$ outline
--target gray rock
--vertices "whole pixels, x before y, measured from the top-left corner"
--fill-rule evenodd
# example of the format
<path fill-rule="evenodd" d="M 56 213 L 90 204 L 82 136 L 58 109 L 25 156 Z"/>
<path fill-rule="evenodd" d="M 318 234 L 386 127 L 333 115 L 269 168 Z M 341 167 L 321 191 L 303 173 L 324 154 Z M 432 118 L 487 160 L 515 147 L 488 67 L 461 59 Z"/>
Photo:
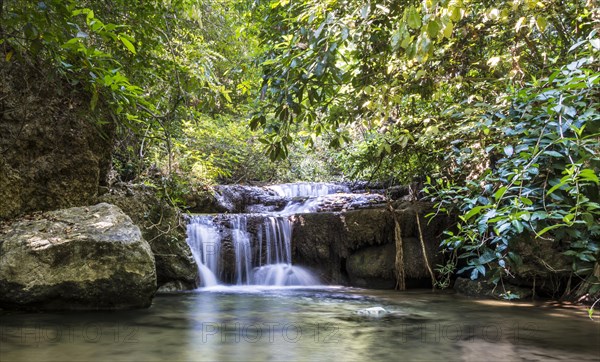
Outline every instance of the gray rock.
<path fill-rule="evenodd" d="M 254 212 L 259 210 L 253 210 L 252 206 L 261 205 L 268 208 L 264 211 L 275 211 L 279 210 L 285 206 L 288 201 L 283 197 L 279 196 L 272 190 L 262 187 L 238 185 L 220 185 L 215 187 L 215 196 L 220 206 L 228 212 L 233 213 Z"/>
<path fill-rule="evenodd" d="M 149 245 L 142 237 L 139 229 L 118 207 L 104 203 L 92 206 L 73 208 L 47 212 L 32 219 L 16 221 L 0 230 L 0 308 L 52 309 L 115 309 L 149 307 L 156 289 L 156 275 L 154 258 Z"/>
<path fill-rule="evenodd" d="M 178 287 L 182 290 L 188 290 L 197 287 L 198 269 L 186 240 L 186 232 L 185 228 L 186 222 L 179 211 L 157 197 L 154 191 L 138 186 L 130 185 L 112 189 L 110 193 L 102 196 L 100 201 L 117 205 L 126 213 L 141 230 L 143 238 L 148 241 L 155 258 L 158 287 L 168 284 Z M 127 196 L 127 190 L 131 190 L 132 196 Z"/>
<path fill-rule="evenodd" d="M 179 281 L 173 281 L 164 284 L 158 288 L 157 293 L 167 293 L 165 294 L 172 293 L 176 293 L 181 291 L 182 290 L 188 289 L 186 285 Z"/>
<path fill-rule="evenodd" d="M 369 247 L 361 250 L 351 255 L 346 262 L 346 269 L 349 275 L 351 284 L 358 287 L 381 289 L 392 289 L 395 285 L 394 269 L 396 249 L 394 244 L 385 244 L 385 245 Z"/>
<path fill-rule="evenodd" d="M 383 207 L 366 209 L 350 210 L 346 212 L 326 212 L 295 215 L 292 242 L 295 262 L 319 270 L 321 279 L 329 283 L 382 288 L 393 288 L 395 284 L 393 274 L 395 258 L 394 219 L 390 211 Z M 396 210 L 402 229 L 405 274 L 406 278 L 427 283 L 431 280 L 425 264 L 418 230 L 416 226 L 416 214 L 420 215 L 423 237 L 431 268 L 442 261 L 438 248 L 447 219 L 439 218 L 430 223 L 423 220 L 423 216 L 429 212 L 431 204 L 421 202 L 397 203 Z"/>

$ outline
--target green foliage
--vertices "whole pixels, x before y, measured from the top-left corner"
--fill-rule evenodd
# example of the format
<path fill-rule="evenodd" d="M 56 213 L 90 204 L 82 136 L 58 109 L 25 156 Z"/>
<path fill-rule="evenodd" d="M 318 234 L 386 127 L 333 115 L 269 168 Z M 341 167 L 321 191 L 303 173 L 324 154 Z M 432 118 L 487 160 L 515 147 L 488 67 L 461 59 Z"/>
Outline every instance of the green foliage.
<path fill-rule="evenodd" d="M 118 129 L 113 164 L 123 181 L 140 180 L 157 189 L 171 204 L 179 205 L 196 183 L 319 180 L 354 178 L 406 182 L 431 176 L 428 191 L 442 213 L 458 212 L 460 216 L 455 230 L 449 230 L 444 246 L 450 250 L 450 262 L 438 267 L 441 288 L 449 285 L 455 266 L 463 262 L 473 279 L 483 274 L 497 281 L 523 263 L 513 246 L 518 239 L 533 243 L 546 238 L 572 260 L 572 272 L 589 279 L 589 293 L 599 292 L 600 283 L 591 272 L 599 256 L 598 99 L 599 68 L 598 11 L 585 0 L 560 1 L 512 0 L 491 1 L 441 0 L 412 1 L 372 0 L 273 0 L 73 1 L 41 1 L 7 0 L 0 2 L 0 46 L 3 62 L 24 62 L 49 64 L 78 97 L 89 101 L 90 112 L 106 115 L 99 123 L 114 123 Z"/>
<path fill-rule="evenodd" d="M 135 104 L 141 101 L 141 88 L 131 84 L 130 80 L 122 71 L 122 65 L 118 58 L 135 52 L 128 26 L 102 22 L 91 9 L 77 1 L 62 1 L 50 0 L 43 2 L 5 1 L 2 10 L 2 41 L 6 61 L 17 60 L 27 61 L 31 59 L 49 63 L 73 86 L 82 88 L 90 100 L 90 109 L 95 110 L 101 93 L 105 95 L 105 101 L 113 105 L 117 113 L 126 113 L 125 109 L 118 105 L 129 104 L 128 110 L 132 112 Z"/>
<path fill-rule="evenodd" d="M 434 286 L 435 288 L 444 289 L 448 288 L 451 284 L 451 281 L 454 276 L 456 269 L 456 251 L 452 251 L 452 257 L 443 265 L 437 265 L 436 271 L 438 276 Z"/>
<path fill-rule="evenodd" d="M 399 2 L 383 0 L 365 2 L 353 0 L 304 1 L 276 1 L 254 1 L 253 21 L 261 25 L 259 35 L 264 44 L 261 91 L 251 118 L 251 126 L 265 130 L 264 142 L 271 159 L 286 157 L 288 145 L 295 140 L 299 131 L 327 137 L 332 147 L 345 147 L 339 154 L 339 162 L 346 175 L 402 181 L 427 174 L 445 172 L 453 166 L 453 161 L 444 157 L 451 142 L 462 142 L 466 148 L 490 136 L 490 130 L 479 125 L 483 114 L 493 114 L 496 107 L 506 107 L 507 86 L 521 86 L 528 76 L 545 75 L 548 67 L 565 57 L 577 34 L 589 32 L 592 13 L 582 1 L 544 3 L 535 1 L 468 2 L 435 0 Z M 471 132 L 478 127 L 479 133 Z"/>
<path fill-rule="evenodd" d="M 498 160 L 479 176 L 463 185 L 440 179 L 430 182 L 426 190 L 437 203 L 438 212 L 459 211 L 460 218 L 455 231 L 448 231 L 442 246 L 459 251 L 468 264 L 460 272 L 470 271 L 472 280 L 490 271 L 492 280 L 497 283 L 502 276 L 512 275 L 522 262 L 519 256 L 511 248 L 517 239 L 529 240 L 532 244 L 541 238 L 553 240 L 572 261 L 572 272 L 582 277 L 590 276 L 594 294 L 599 290 L 599 280 L 591 274 L 600 254 L 600 203 L 598 174 L 600 169 L 600 73 L 596 31 L 592 31 L 588 37 L 577 43 L 570 49 L 576 53 L 575 60 L 557 69 L 548 76 L 515 91 L 507 100 L 511 106 L 503 110 L 497 109 L 495 115 L 484 115 L 483 119 L 494 117 L 492 132 L 498 136 L 495 140 L 489 140 L 482 152 L 488 155 L 497 155 Z M 471 152 L 455 148 L 456 153 L 450 156 L 459 162 L 474 157 Z"/>
<path fill-rule="evenodd" d="M 242 124 L 231 134 L 227 133 L 233 123 L 243 118 L 250 94 L 249 81 L 259 75 L 250 67 L 256 43 L 242 32 L 244 5 L 242 1 L 158 1 L 130 2 L 122 0 L 107 2 L 49 0 L 40 2 L 10 0 L 0 3 L 3 61 L 45 62 L 73 87 L 74 96 L 89 100 L 90 111 L 108 114 L 98 122 L 116 124 L 118 131 L 115 151 L 114 166 L 124 181 L 147 176 L 159 165 L 162 174 L 168 178 L 178 172 L 184 172 L 210 164 L 210 169 L 203 179 L 213 181 L 227 177 L 237 156 L 226 153 L 215 158 L 214 150 L 231 141 L 228 148 L 243 147 L 244 142 L 255 136 L 246 134 Z M 181 149 L 191 132 L 201 133 L 208 128 L 221 133 L 209 138 L 204 134 L 203 143 L 192 144 L 199 154 L 212 154 L 213 159 L 198 161 L 200 165 L 194 165 Z M 220 138 L 221 146 L 212 145 L 215 136 Z M 189 168 L 176 169 L 176 164 L 184 164 Z M 185 160 L 176 160 L 182 153 Z M 258 165 L 268 165 L 260 159 Z M 232 153 L 246 151 L 233 149 Z"/>
<path fill-rule="evenodd" d="M 452 261 L 437 270 L 449 278 L 455 265 L 464 260 L 473 279 L 483 274 L 496 280 L 510 273 L 523 261 L 511 246 L 517 240 L 552 239 L 573 260 L 572 270 L 580 276 L 588 276 L 598 254 L 598 108 L 597 11 L 585 1 L 546 2 L 534 1 L 486 1 L 436 0 L 399 2 L 382 0 L 366 2 L 353 0 L 301 1 L 274 0 L 254 3 L 254 21 L 262 24 L 259 35 L 266 47 L 262 60 L 263 77 L 250 126 L 264 130 L 266 150 L 274 160 L 286 156 L 288 146 L 299 132 L 310 134 L 309 145 L 315 137 L 325 136 L 333 147 L 345 147 L 333 153 L 347 176 L 405 182 L 428 175 L 436 178 L 428 190 L 434 195 L 441 213 L 457 209 L 461 217 L 455 230 L 449 231 L 444 246 L 453 249 Z"/>
<path fill-rule="evenodd" d="M 183 136 L 178 138 L 175 143 L 175 157 L 177 161 L 176 168 L 193 182 L 208 184 L 221 183 L 234 183 L 289 182 L 299 180 L 313 181 L 318 180 L 331 180 L 335 172 L 321 154 L 304 148 L 299 145 L 292 145 L 293 151 L 286 160 L 270 161 L 263 151 L 263 145 L 260 141 L 260 133 L 249 129 L 247 124 L 229 116 L 217 116 L 213 118 L 197 115 L 194 122 L 186 120 L 183 125 Z M 158 154 L 156 160 L 160 159 Z"/>

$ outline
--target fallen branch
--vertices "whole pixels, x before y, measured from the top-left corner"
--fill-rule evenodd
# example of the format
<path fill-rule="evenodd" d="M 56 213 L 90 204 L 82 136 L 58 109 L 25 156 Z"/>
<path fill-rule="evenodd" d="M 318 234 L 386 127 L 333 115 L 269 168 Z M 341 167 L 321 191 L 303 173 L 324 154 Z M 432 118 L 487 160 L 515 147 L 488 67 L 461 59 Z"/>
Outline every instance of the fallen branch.
<path fill-rule="evenodd" d="M 428 259 L 426 248 L 423 236 L 418 212 L 416 214 L 416 218 L 420 241 L 425 264 L 430 275 L 432 284 L 432 288 L 435 289 L 436 281 L 435 276 L 431 268 L 430 263 Z"/>

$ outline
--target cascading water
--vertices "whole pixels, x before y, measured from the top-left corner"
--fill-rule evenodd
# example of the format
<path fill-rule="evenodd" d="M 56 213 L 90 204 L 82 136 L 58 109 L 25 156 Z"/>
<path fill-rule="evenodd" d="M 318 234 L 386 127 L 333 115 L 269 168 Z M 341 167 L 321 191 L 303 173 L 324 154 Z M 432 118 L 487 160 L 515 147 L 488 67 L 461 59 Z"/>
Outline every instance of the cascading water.
<path fill-rule="evenodd" d="M 231 221 L 232 233 L 232 241 L 234 246 L 236 271 L 236 285 L 250 284 L 252 277 L 252 253 L 249 233 L 247 231 L 247 219 L 245 215 L 235 215 Z"/>
<path fill-rule="evenodd" d="M 264 221 L 266 252 L 266 264 L 291 263 L 291 224 L 288 217 L 278 217 L 269 216 Z"/>
<path fill-rule="evenodd" d="M 255 268 L 253 278 L 254 284 L 259 285 L 274 285 L 278 286 L 301 285 L 315 285 L 319 283 L 318 279 L 302 267 L 292 265 L 291 248 L 292 224 L 288 216 L 269 216 L 265 218 L 263 226 L 265 238 L 265 264 Z M 262 252 L 262 242 L 260 246 Z"/>
<path fill-rule="evenodd" d="M 189 221 L 187 228 L 187 242 L 190 247 L 194 258 L 199 268 L 199 272 L 202 286 L 206 287 L 218 285 L 216 274 L 218 273 L 218 259 L 220 252 L 221 239 L 219 231 L 212 221 L 211 217 L 201 216 L 193 216 Z"/>
<path fill-rule="evenodd" d="M 280 196 L 292 199 L 287 204 L 281 213 L 287 215 L 302 213 L 313 212 L 317 211 L 317 207 L 319 203 L 320 199 L 319 197 L 341 192 L 347 192 L 349 191 L 348 187 L 342 185 L 323 183 L 292 183 L 290 184 L 284 184 L 268 186 L 268 188 L 274 191 Z"/>
<path fill-rule="evenodd" d="M 338 192 L 347 192 L 348 190 L 347 186 L 327 183 L 290 183 L 288 184 L 283 184 L 268 186 L 266 187 L 274 191 L 279 195 L 287 198 L 305 197 L 315 197 L 322 196 Z"/>
<path fill-rule="evenodd" d="M 229 228 L 235 259 L 234 277 L 231 281 L 237 285 L 303 286 L 319 284 L 319 280 L 303 267 L 292 265 L 292 254 L 291 250 L 292 228 L 291 216 L 294 214 L 314 211 L 317 197 L 339 192 L 347 192 L 347 187 L 333 184 L 309 183 L 271 185 L 267 188 L 274 191 L 280 196 L 290 200 L 282 211 L 263 214 L 240 214 L 198 215 L 191 217 L 188 226 L 188 241 L 199 268 L 202 287 L 219 285 L 221 251 L 225 229 Z M 248 232 L 248 221 L 250 217 L 263 219 L 254 233 Z M 253 241 L 258 250 L 253 254 Z"/>

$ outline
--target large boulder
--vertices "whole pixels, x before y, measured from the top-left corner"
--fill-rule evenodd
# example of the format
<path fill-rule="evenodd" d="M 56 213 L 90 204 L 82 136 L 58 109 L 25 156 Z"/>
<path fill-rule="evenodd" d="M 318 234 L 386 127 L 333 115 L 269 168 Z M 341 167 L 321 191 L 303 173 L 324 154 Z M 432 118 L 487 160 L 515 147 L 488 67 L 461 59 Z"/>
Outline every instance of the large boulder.
<path fill-rule="evenodd" d="M 110 192 L 100 197 L 100 201 L 110 203 L 118 206 L 126 213 L 141 230 L 143 238 L 148 241 L 155 258 L 158 288 L 163 291 L 186 290 L 197 288 L 198 268 L 186 240 L 186 221 L 180 211 L 170 205 L 163 200 L 157 197 L 155 192 L 142 185 L 116 185 L 110 189 Z"/>
<path fill-rule="evenodd" d="M 73 208 L 47 212 L 29 219 L 23 219 L 4 226 L 0 231 L 0 308 L 59 309 L 116 309 L 149 307 L 156 289 L 156 276 L 154 258 L 149 245 L 142 237 L 140 230 L 117 206 L 103 203 L 94 206 Z"/>

